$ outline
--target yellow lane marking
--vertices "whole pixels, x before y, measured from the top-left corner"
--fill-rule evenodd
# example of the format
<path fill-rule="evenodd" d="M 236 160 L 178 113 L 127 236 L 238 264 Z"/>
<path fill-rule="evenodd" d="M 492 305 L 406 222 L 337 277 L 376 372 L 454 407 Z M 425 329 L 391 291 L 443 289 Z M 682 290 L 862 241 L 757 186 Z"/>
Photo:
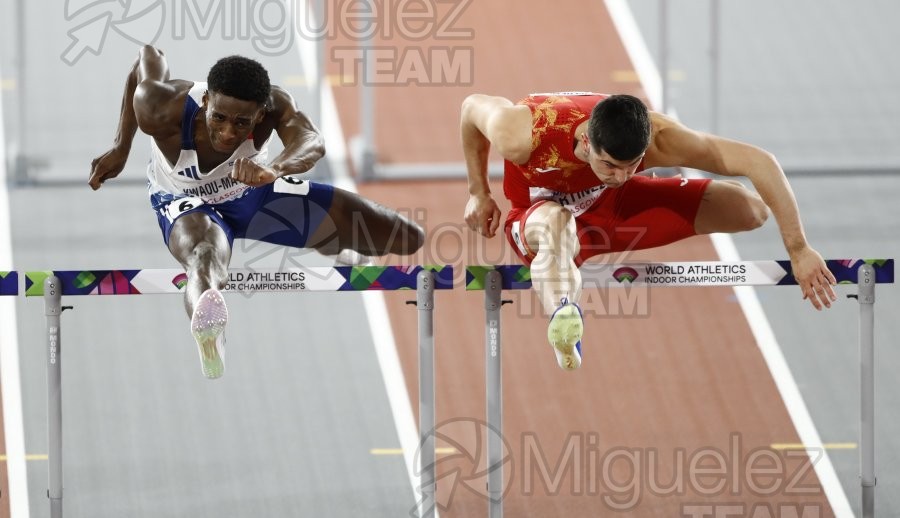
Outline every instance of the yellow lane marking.
<path fill-rule="evenodd" d="M 775 443 L 770 445 L 770 448 L 776 450 L 802 450 L 811 448 L 811 447 L 798 443 Z M 857 448 L 857 443 L 845 442 L 847 443 L 824 443 L 823 448 L 827 450 L 849 450 Z"/>
<path fill-rule="evenodd" d="M 402 449 L 398 448 L 374 448 L 370 450 L 370 454 L 375 455 L 402 455 Z"/>
<path fill-rule="evenodd" d="M 611 74 L 612 81 L 622 83 L 639 83 L 640 79 L 634 70 L 621 70 L 614 70 Z M 682 70 L 669 70 L 669 80 L 679 82 L 686 80 L 686 73 Z"/>
<path fill-rule="evenodd" d="M 370 454 L 375 455 L 402 455 L 403 453 L 402 448 L 374 448 L 370 450 Z M 451 447 L 443 448 L 437 447 L 439 448 L 435 448 L 435 453 L 439 455 L 445 455 L 459 453 L 456 449 Z"/>
<path fill-rule="evenodd" d="M 48 454 L 26 454 L 25 458 L 27 462 L 28 461 L 39 461 L 48 460 Z M 0 462 L 3 462 L 7 461 L 7 456 L 3 454 L 0 454 Z"/>
<path fill-rule="evenodd" d="M 614 82 L 627 83 L 636 83 L 641 82 L 635 70 L 614 70 L 611 75 Z"/>

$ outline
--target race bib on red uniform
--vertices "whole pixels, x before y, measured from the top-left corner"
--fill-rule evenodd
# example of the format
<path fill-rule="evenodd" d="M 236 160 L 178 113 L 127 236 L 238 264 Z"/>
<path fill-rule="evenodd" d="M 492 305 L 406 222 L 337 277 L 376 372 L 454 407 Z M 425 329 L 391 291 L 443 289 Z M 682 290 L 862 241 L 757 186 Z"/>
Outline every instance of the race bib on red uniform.
<path fill-rule="evenodd" d="M 529 187 L 529 193 L 532 205 L 536 202 L 542 200 L 547 200 L 555 202 L 561 205 L 571 212 L 576 217 L 587 211 L 600 197 L 606 186 L 600 185 L 583 191 L 572 193 L 565 193 L 539 187 Z"/>

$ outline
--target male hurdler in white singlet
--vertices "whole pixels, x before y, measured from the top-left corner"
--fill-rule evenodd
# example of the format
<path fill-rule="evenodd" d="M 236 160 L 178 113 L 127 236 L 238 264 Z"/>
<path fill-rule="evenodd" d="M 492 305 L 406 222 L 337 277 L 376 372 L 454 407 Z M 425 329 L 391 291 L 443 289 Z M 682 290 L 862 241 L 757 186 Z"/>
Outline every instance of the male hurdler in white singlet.
<path fill-rule="evenodd" d="M 293 247 L 311 248 L 330 256 L 348 249 L 364 255 L 411 254 L 421 247 L 425 236 L 421 228 L 396 212 L 357 195 L 325 184 L 305 181 L 289 176 L 308 172 L 326 151 L 317 128 L 295 106 L 292 98 L 285 90 L 270 84 L 267 70 L 254 60 L 238 56 L 222 58 L 210 69 L 206 83 L 170 79 L 166 60 L 161 50 L 145 45 L 128 76 L 115 143 L 111 149 L 93 161 L 90 184 L 94 190 L 123 171 L 137 128 L 152 137 L 151 156 L 148 172 L 150 200 L 169 250 L 187 271 L 188 281 L 184 303 L 191 320 L 191 331 L 199 347 L 203 374 L 211 379 L 223 375 L 223 334 L 228 315 L 221 289 L 225 286 L 233 239 L 244 238 Z M 266 145 L 274 132 L 281 139 L 285 150 L 269 161 Z"/>

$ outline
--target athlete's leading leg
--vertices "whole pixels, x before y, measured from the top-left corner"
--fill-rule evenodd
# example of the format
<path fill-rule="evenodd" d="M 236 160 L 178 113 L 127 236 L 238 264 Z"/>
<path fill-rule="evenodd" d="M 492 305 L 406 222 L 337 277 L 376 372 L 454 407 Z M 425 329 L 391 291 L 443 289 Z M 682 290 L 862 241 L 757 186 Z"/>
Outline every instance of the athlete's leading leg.
<path fill-rule="evenodd" d="M 328 217 L 323 220 L 309 241 L 309 245 L 325 255 L 334 255 L 348 249 L 367 256 L 380 256 L 388 254 L 407 255 L 413 254 L 424 245 L 424 231 L 419 225 L 397 212 L 358 195 L 342 189 L 334 188 L 334 193 L 328 213 Z"/>
<path fill-rule="evenodd" d="M 227 279 L 227 270 L 231 254 L 231 248 L 225 232 L 204 213 L 196 212 L 183 215 L 175 221 L 169 236 L 169 250 L 185 269 L 188 279 L 184 300 L 185 308 L 191 318 L 191 331 L 198 345 L 203 373 L 207 378 L 214 379 L 224 375 L 224 331 L 228 316 L 224 300 L 219 290 L 223 288 Z"/>
<path fill-rule="evenodd" d="M 581 274 L 574 260 L 579 251 L 575 218 L 569 210 L 554 202 L 545 202 L 531 212 L 525 222 L 525 240 L 536 255 L 531 264 L 532 283 L 546 315 L 551 315 L 560 304 L 560 300 L 564 298 L 574 303 L 580 299 L 581 291 Z"/>
<path fill-rule="evenodd" d="M 532 283 L 546 315 L 551 315 L 548 330 L 548 339 L 553 347 L 560 367 L 567 370 L 577 369 L 581 363 L 580 341 L 583 334 L 583 318 L 578 303 L 581 292 L 581 276 L 575 260 L 580 251 L 575 218 L 569 210 L 554 202 L 545 202 L 533 210 L 526 218 L 524 233 L 527 245 L 537 253 L 531 264 Z"/>
<path fill-rule="evenodd" d="M 202 293 L 212 288 L 218 290 L 223 288 L 227 280 L 227 271 L 231 255 L 231 249 L 225 232 L 204 213 L 196 212 L 183 215 L 174 222 L 169 238 L 169 249 L 174 258 L 180 263 L 187 273 L 188 283 L 185 290 L 184 301 L 185 308 L 189 317 L 193 315 L 195 305 Z"/>

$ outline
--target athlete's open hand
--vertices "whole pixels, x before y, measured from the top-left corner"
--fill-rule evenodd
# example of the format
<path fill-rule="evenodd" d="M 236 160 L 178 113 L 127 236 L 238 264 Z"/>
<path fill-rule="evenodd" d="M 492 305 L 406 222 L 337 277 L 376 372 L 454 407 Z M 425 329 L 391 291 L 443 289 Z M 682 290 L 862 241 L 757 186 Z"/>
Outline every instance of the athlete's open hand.
<path fill-rule="evenodd" d="M 465 211 L 464 219 L 470 229 L 490 238 L 494 236 L 500 224 L 501 212 L 494 199 L 488 194 L 481 195 L 470 195 Z"/>
<path fill-rule="evenodd" d="M 803 292 L 803 298 L 809 300 L 817 310 L 821 310 L 823 305 L 830 308 L 832 302 L 836 301 L 836 296 L 833 286 L 837 283 L 833 273 L 829 270 L 820 254 L 811 247 L 807 246 L 799 251 L 791 254 L 791 263 L 794 275 Z"/>
<path fill-rule="evenodd" d="M 98 190 L 106 180 L 117 177 L 123 170 L 127 161 L 129 153 L 129 149 L 116 146 L 93 160 L 91 173 L 89 179 L 89 184 L 93 190 Z"/>
<path fill-rule="evenodd" d="M 275 171 L 271 168 L 259 164 L 247 158 L 240 158 L 235 161 L 231 175 L 232 179 L 236 180 L 252 187 L 259 187 L 268 184 L 273 183 L 278 177 Z"/>

